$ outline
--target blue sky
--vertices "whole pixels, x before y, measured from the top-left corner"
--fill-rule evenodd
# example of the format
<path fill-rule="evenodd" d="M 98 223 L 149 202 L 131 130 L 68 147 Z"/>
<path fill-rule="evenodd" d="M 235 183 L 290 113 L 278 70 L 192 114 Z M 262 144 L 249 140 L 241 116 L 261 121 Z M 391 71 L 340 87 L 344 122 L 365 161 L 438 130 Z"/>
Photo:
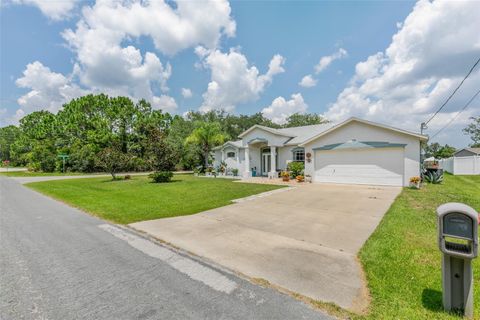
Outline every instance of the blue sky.
<path fill-rule="evenodd" d="M 63 3 L 63 7 L 44 6 L 43 0 L 15 0 L 1 4 L 1 86 L 0 125 L 15 123 L 20 116 L 36 110 L 47 109 L 56 112 L 66 100 L 92 91 L 128 95 L 135 99 L 146 98 L 159 108 L 180 114 L 186 111 L 225 108 L 234 113 L 264 112 L 266 116 L 280 123 L 292 112 L 313 112 L 323 114 L 335 122 L 349 116 L 356 116 L 413 130 L 432 113 L 452 90 L 480 54 L 479 20 L 480 6 L 473 1 L 464 5 L 451 5 L 425 1 L 356 2 L 274 2 L 236 1 L 209 8 L 200 7 L 188 12 L 188 3 L 179 4 L 187 11 L 178 10 L 177 3 L 169 2 L 170 7 L 145 8 L 146 4 L 135 1 L 111 2 L 99 1 Z M 433 134 L 455 116 L 464 101 L 469 99 L 480 74 L 477 69 L 456 98 L 430 125 L 428 133 Z M 479 103 L 474 104 L 436 138 L 440 142 L 460 146 L 470 143 L 461 131 L 471 116 L 480 114 Z M 111 45 L 116 48 L 106 57 L 91 41 L 105 44 L 105 53 Z M 448 39 L 449 28 L 453 28 L 462 23 L 456 39 Z M 178 31 L 185 27 L 195 31 L 195 36 L 185 36 Z M 309 74 L 313 80 L 308 87 L 298 83 Z M 125 27 L 112 19 L 116 16 L 132 24 Z M 173 15 L 180 18 L 178 25 L 166 23 Z M 190 89 L 192 95 L 182 96 L 182 88 Z M 204 14 L 212 19 L 196 19 L 195 14 Z M 136 14 L 129 15 L 134 3 L 138 5 Z M 151 14 L 148 19 L 138 17 L 140 12 Z M 93 31 L 91 39 L 85 36 L 84 30 Z M 445 65 L 454 60 L 458 62 L 449 69 Z M 147 51 L 152 53 L 150 62 L 146 62 Z M 437 21 L 452 21 L 442 27 Z M 73 32 L 69 36 L 64 35 L 67 28 Z M 80 22 L 86 27 L 81 30 L 76 24 Z M 324 67 L 317 67 L 323 56 Z"/>

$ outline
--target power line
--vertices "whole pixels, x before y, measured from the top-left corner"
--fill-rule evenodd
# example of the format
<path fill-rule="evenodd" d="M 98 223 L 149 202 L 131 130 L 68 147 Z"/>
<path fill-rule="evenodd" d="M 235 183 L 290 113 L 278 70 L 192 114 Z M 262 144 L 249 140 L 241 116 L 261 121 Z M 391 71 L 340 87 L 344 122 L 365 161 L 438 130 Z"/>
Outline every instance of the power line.
<path fill-rule="evenodd" d="M 474 95 L 465 105 L 447 124 L 430 137 L 430 139 L 432 139 L 436 136 L 442 131 L 446 128 L 454 121 L 458 118 L 458 117 L 470 104 L 480 93 L 480 90 L 478 90 Z"/>
<path fill-rule="evenodd" d="M 443 108 L 455 94 L 458 90 L 463 84 L 465 80 L 469 77 L 472 72 L 479 63 L 480 61 L 480 57 L 476 62 L 471 68 L 467 74 L 464 78 L 452 93 L 447 99 L 440 107 L 424 124 L 427 125 Z"/>

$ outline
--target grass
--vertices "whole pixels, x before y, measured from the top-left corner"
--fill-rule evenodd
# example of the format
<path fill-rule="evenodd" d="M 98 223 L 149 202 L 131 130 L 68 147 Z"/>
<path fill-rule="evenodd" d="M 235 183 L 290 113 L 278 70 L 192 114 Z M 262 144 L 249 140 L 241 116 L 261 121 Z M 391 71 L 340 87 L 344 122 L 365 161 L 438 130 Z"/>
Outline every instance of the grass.
<path fill-rule="evenodd" d="M 444 183 L 440 185 L 429 184 L 420 190 L 404 189 L 386 214 L 379 226 L 362 249 L 359 256 L 365 270 L 372 299 L 369 315 L 358 319 L 460 319 L 458 315 L 450 314 L 443 311 L 442 302 L 441 269 L 441 255 L 438 248 L 437 231 L 436 208 L 441 204 L 448 202 L 462 202 L 480 211 L 480 176 L 459 176 L 445 175 Z M 480 319 L 480 260 L 476 258 L 474 262 L 475 300 L 475 319 Z"/>
<path fill-rule="evenodd" d="M 275 189 L 282 186 L 256 184 L 236 183 L 228 179 L 200 178 L 189 175 L 175 175 L 172 182 L 156 184 L 151 182 L 146 176 L 132 176 L 131 180 L 113 181 L 108 177 L 49 181 L 26 184 L 35 190 L 102 218 L 116 223 L 125 224 L 146 220 L 194 214 L 203 211 L 230 204 L 232 200 Z"/>
<path fill-rule="evenodd" d="M 31 177 L 52 176 L 67 176 L 80 175 L 84 175 L 88 173 L 72 172 L 63 173 L 59 172 L 41 172 L 21 171 L 12 171 L 10 172 L 0 172 L 0 175 L 11 177 Z"/>

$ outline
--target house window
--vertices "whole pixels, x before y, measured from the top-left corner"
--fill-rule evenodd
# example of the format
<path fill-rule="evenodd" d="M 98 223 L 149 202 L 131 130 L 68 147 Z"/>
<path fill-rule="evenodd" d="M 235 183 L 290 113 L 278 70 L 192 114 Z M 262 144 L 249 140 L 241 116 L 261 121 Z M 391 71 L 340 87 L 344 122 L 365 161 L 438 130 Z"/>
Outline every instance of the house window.
<path fill-rule="evenodd" d="M 227 158 L 235 158 L 235 152 L 227 152 Z"/>
<path fill-rule="evenodd" d="M 296 149 L 294 150 L 293 151 L 293 161 L 304 162 L 305 158 L 305 153 L 304 149 Z"/>

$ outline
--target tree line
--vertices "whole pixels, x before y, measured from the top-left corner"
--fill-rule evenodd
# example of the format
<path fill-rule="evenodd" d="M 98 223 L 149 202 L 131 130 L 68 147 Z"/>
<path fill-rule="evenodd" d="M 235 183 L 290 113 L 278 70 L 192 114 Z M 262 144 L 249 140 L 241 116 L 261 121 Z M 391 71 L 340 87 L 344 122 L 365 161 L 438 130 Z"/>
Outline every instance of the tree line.
<path fill-rule="evenodd" d="M 325 119 L 316 114 L 295 114 L 289 117 L 283 126 L 274 123 L 259 113 L 251 115 L 235 115 L 220 111 L 213 111 L 205 113 L 191 112 L 184 116 L 173 115 L 152 108 L 151 104 L 144 100 L 134 102 L 126 97 L 110 97 L 104 94 L 83 96 L 63 105 L 62 109 L 56 114 L 46 111 L 39 111 L 29 114 L 21 119 L 18 126 L 9 126 L 0 128 L 0 157 L 2 161 L 8 160 L 11 166 L 25 166 L 32 170 L 48 172 L 63 170 L 63 157 L 65 157 L 65 168 L 69 171 L 87 172 L 106 171 L 167 171 L 177 169 L 189 169 L 208 165 L 211 149 L 229 139 L 237 139 L 239 134 L 256 124 L 277 128 L 324 123 Z"/>

